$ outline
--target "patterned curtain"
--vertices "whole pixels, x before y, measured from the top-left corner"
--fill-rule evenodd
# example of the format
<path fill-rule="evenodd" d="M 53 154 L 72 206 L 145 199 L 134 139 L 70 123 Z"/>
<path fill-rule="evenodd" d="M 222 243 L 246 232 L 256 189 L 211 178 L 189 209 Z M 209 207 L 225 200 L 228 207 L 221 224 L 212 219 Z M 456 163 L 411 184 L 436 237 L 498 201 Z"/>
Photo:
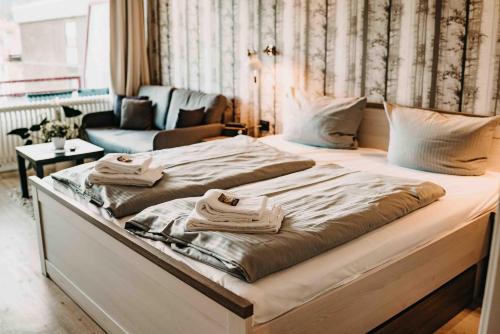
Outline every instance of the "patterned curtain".
<path fill-rule="evenodd" d="M 500 36 L 500 0 L 443 0 L 439 1 L 427 0 L 392 0 L 390 11 L 390 38 L 387 93 L 388 100 L 408 105 L 430 107 L 446 110 L 491 115 L 500 113 L 495 103 L 498 99 L 495 93 L 498 89 L 498 73 L 495 69 L 498 63 Z"/>
<path fill-rule="evenodd" d="M 169 85 L 212 93 L 222 93 L 231 99 L 234 95 L 234 60 L 233 53 L 234 18 L 233 11 L 234 7 L 232 1 L 207 0 L 203 1 L 165 0 L 154 0 L 160 1 L 159 16 L 159 41 L 161 53 L 160 65 L 162 76 L 162 82 Z M 226 121 L 232 119 L 232 110 L 225 117 Z"/>
<path fill-rule="evenodd" d="M 468 26 L 466 56 L 463 93 L 462 102 L 462 111 L 470 113 L 487 114 L 493 114 L 500 115 L 500 43 L 500 1 L 496 0 L 487 1 L 475 0 L 471 0 L 469 6 L 469 19 Z"/>
<path fill-rule="evenodd" d="M 299 87 L 311 94 L 328 95 L 339 97 L 367 95 L 369 102 L 380 102 L 383 97 L 390 101 L 402 104 L 481 114 L 500 114 L 499 91 L 500 61 L 500 0 L 191 0 L 148 0 L 159 14 L 157 28 L 149 32 L 159 43 L 160 57 L 157 62 L 150 61 L 154 72 L 161 72 L 161 83 L 227 95 L 231 99 L 232 113 L 225 116 L 255 126 L 261 119 L 271 122 L 271 132 L 281 130 L 280 118 L 285 108 L 285 94 L 290 86 Z M 255 73 L 248 68 L 247 49 L 256 50 L 262 64 L 261 69 Z M 269 44 L 276 45 L 278 56 L 266 56 L 261 51 Z"/>
<path fill-rule="evenodd" d="M 294 79 L 297 86 L 314 94 L 337 96 L 369 95 L 373 101 L 376 95 L 384 95 L 387 48 L 387 0 L 375 0 L 371 1 L 363 0 L 344 1 L 326 0 L 295 0 L 285 2 L 284 14 L 286 23 L 284 28 L 286 32 L 292 36 L 285 40 L 290 44 L 285 46 L 284 53 L 290 63 L 294 65 Z"/>
<path fill-rule="evenodd" d="M 225 117 L 225 121 L 235 120 L 244 122 L 252 129 L 264 115 L 271 113 L 274 118 L 274 99 L 269 98 L 268 91 L 273 91 L 274 81 L 273 69 L 274 59 L 260 56 L 263 67 L 257 76 L 259 83 L 253 81 L 254 75 L 248 67 L 247 49 L 263 50 L 265 44 L 274 44 L 274 5 L 273 1 L 235 0 L 224 1 L 218 0 L 191 1 L 177 0 L 157 0 L 165 1 L 165 5 L 160 5 L 160 41 L 162 77 L 163 84 L 203 91 L 209 93 L 221 93 L 230 99 L 230 107 Z"/>
<path fill-rule="evenodd" d="M 149 84 L 149 70 L 145 36 L 144 5 L 142 1 L 128 0 L 110 0 L 110 59 L 111 79 L 113 91 L 117 94 L 130 95 L 135 95 L 141 85 Z"/>
<path fill-rule="evenodd" d="M 147 27 L 147 47 L 149 68 L 150 82 L 152 84 L 157 85 L 162 83 L 162 69 L 161 65 L 162 51 L 160 45 L 161 36 L 160 31 L 160 15 L 161 13 L 160 6 L 166 4 L 166 1 L 158 0 L 147 0 L 147 19 L 146 23 Z"/>
<path fill-rule="evenodd" d="M 434 16 L 435 12 L 435 0 L 414 0 L 410 1 L 392 0 L 389 8 L 390 20 L 386 96 L 387 100 L 407 105 L 430 107 L 431 91 L 437 89 L 432 86 L 433 78 L 432 73 L 438 69 L 434 67 L 434 59 L 438 56 L 434 52 L 435 33 L 436 29 Z"/>

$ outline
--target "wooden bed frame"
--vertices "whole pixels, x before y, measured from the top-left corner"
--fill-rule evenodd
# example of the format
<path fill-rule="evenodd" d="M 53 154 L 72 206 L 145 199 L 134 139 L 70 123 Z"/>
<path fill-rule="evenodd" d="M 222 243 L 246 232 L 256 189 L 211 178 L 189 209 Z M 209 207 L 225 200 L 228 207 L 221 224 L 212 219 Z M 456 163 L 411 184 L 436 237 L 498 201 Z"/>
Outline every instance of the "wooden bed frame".
<path fill-rule="evenodd" d="M 51 185 L 35 177 L 30 177 L 33 188 L 33 200 L 38 233 L 42 272 L 56 283 L 72 298 L 106 331 L 114 333 L 234 333 L 238 334 L 261 333 L 342 333 L 383 332 L 384 324 L 457 277 L 470 277 L 469 270 L 488 256 L 493 213 L 488 212 L 459 229 L 415 250 L 407 256 L 371 270 L 352 282 L 327 292 L 308 302 L 264 324 L 252 325 L 253 304 L 215 283 L 114 224 L 105 220 L 97 212 L 81 202 L 67 197 L 53 189 Z M 388 125 L 381 109 L 370 105 L 360 130 L 360 146 L 386 149 L 388 141 Z M 500 169 L 500 131 L 497 130 L 491 163 Z"/>

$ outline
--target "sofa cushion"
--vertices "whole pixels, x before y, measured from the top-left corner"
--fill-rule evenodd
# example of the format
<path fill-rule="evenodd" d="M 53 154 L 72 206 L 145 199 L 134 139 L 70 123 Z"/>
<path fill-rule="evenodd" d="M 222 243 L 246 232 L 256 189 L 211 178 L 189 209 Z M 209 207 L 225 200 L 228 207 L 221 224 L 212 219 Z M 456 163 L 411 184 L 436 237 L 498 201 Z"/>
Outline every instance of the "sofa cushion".
<path fill-rule="evenodd" d="M 202 107 L 201 108 L 189 110 L 183 109 L 181 108 L 179 112 L 178 119 L 176 124 L 176 128 L 183 128 L 196 126 L 201 125 L 203 124 L 205 115 L 205 109 L 206 108 Z"/>
<path fill-rule="evenodd" d="M 214 94 L 209 94 L 183 89 L 177 89 L 173 91 L 166 122 L 165 129 L 170 130 L 175 128 L 177 121 L 180 109 L 184 109 L 188 110 L 197 109 L 203 107 L 205 108 L 204 124 L 221 123 L 223 114 L 227 107 L 228 103 L 225 96 Z"/>
<path fill-rule="evenodd" d="M 121 118 L 121 116 L 122 102 L 124 98 L 142 100 L 146 100 L 149 98 L 146 96 L 134 96 L 116 95 L 115 101 L 113 109 L 115 124 L 116 126 L 120 126 Z"/>
<path fill-rule="evenodd" d="M 114 128 L 87 128 L 85 131 L 88 140 L 92 143 L 103 148 L 106 153 L 136 153 L 149 151 L 153 150 L 153 140 L 155 136 L 159 131 L 155 130 L 142 131 L 140 130 L 129 130 Z"/>
<path fill-rule="evenodd" d="M 153 128 L 153 123 L 154 111 L 152 103 L 150 100 L 141 100 L 129 99 L 125 98 L 122 102 L 122 107 L 120 124 L 120 128 L 124 129 L 135 130 L 149 130 Z"/>
<path fill-rule="evenodd" d="M 154 127 L 158 129 L 164 129 L 171 97 L 174 88 L 169 86 L 149 85 L 145 86 L 141 86 L 139 90 L 139 96 L 146 96 L 152 101 L 155 106 Z"/>

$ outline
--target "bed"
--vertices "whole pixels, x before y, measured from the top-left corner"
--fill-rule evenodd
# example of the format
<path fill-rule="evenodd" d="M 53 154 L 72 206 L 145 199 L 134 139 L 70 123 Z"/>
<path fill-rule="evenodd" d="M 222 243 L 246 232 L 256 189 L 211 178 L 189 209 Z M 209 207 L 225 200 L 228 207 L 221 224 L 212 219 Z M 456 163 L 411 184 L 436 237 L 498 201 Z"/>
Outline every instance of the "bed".
<path fill-rule="evenodd" d="M 392 319 L 457 277 L 469 274 L 469 269 L 482 262 L 488 253 L 492 213 L 498 198 L 500 158 L 500 132 L 497 131 L 490 161 L 491 170 L 481 177 L 462 177 L 415 171 L 386 164 L 384 149 L 387 145 L 387 124 L 381 108 L 368 108 L 360 132 L 360 149 L 351 151 L 322 149 L 287 142 L 279 136 L 264 137 L 262 141 L 279 149 L 312 158 L 319 164 L 336 163 L 350 168 L 432 181 L 444 187 L 448 194 L 441 200 L 348 243 L 292 267 L 249 284 L 203 264 L 187 258 L 149 240 L 136 237 L 122 229 L 125 219 L 110 219 L 99 209 L 69 194 L 56 190 L 52 184 L 33 177 L 35 213 L 38 228 L 42 271 L 63 289 L 108 332 L 237 333 L 282 333 L 327 332 L 352 333 L 389 328 Z M 479 283 L 479 276 L 473 280 Z"/>

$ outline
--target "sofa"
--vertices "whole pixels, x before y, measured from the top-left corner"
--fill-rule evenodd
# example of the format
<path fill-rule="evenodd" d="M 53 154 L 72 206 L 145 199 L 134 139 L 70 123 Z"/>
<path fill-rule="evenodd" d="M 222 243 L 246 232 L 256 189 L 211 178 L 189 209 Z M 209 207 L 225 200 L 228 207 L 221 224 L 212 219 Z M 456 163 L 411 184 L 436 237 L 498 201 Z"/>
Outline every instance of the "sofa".
<path fill-rule="evenodd" d="M 137 153 L 192 144 L 200 142 L 205 138 L 219 136 L 224 128 L 223 119 L 225 112 L 228 107 L 228 99 L 222 95 L 210 94 L 184 89 L 178 89 L 167 86 L 148 85 L 140 87 L 138 96 L 146 96 L 153 102 L 154 110 L 153 128 L 149 130 L 131 130 L 119 128 L 119 121 L 113 110 L 90 113 L 83 116 L 80 134 L 82 138 L 104 149 L 105 153 Z M 180 109 L 198 109 L 203 107 L 205 111 L 204 124 L 190 127 L 177 128 L 176 124 Z"/>

